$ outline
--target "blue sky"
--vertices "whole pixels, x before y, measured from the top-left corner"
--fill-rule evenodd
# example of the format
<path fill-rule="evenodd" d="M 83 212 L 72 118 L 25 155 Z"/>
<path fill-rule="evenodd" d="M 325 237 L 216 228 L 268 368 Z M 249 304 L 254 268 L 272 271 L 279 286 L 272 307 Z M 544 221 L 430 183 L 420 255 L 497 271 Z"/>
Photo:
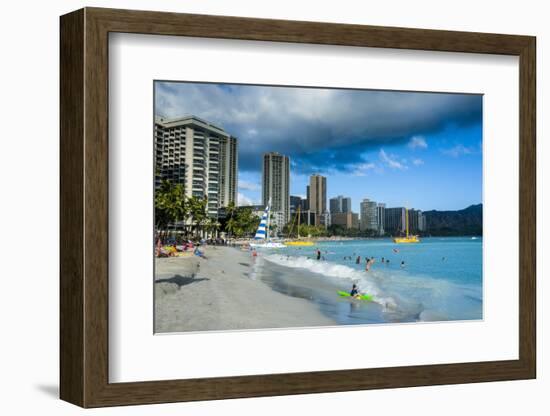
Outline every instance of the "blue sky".
<path fill-rule="evenodd" d="M 155 86 L 155 114 L 167 117 L 194 115 L 212 122 L 238 138 L 239 154 L 239 200 L 242 204 L 259 203 L 261 196 L 261 161 L 263 152 L 276 151 L 288 155 L 291 161 L 291 194 L 305 196 L 309 175 L 316 172 L 327 176 L 327 197 L 342 195 L 351 197 L 353 210 L 358 212 L 360 200 L 367 198 L 393 206 L 405 206 L 425 210 L 433 209 L 446 210 L 460 209 L 482 202 L 482 95 L 284 87 L 156 81 Z"/>

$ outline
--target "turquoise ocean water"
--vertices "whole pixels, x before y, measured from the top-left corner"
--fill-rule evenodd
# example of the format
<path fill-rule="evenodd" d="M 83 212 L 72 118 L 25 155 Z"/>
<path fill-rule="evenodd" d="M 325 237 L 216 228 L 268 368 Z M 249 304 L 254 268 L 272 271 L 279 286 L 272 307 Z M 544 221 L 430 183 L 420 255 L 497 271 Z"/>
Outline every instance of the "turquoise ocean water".
<path fill-rule="evenodd" d="M 415 244 L 396 244 L 390 239 L 379 239 L 330 242 L 321 242 L 312 247 L 293 247 L 261 252 L 256 262 L 254 277 L 260 279 L 277 291 L 315 303 L 323 313 L 332 318 L 339 324 L 357 324 L 402 322 L 465 320 L 482 319 L 482 237 L 432 237 Z M 353 283 L 357 283 L 361 291 L 373 295 L 374 303 L 343 298 L 336 294 L 337 290 L 349 291 Z M 375 261 L 369 271 L 365 271 L 365 257 L 374 257 Z M 315 253 L 318 247 L 322 253 L 322 259 L 317 261 Z M 357 256 L 361 256 L 360 263 L 356 264 Z"/>

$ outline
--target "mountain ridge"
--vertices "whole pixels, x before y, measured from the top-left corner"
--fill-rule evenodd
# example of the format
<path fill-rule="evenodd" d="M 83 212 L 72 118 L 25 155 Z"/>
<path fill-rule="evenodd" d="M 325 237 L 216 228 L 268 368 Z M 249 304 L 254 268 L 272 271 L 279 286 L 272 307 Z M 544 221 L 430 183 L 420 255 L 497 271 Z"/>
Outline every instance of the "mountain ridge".
<path fill-rule="evenodd" d="M 455 236 L 464 235 L 481 236 L 483 232 L 483 206 L 481 203 L 472 205 L 460 210 L 451 211 L 449 210 L 444 211 L 432 210 L 423 212 L 426 218 L 426 233 L 431 235 L 442 236 Z"/>

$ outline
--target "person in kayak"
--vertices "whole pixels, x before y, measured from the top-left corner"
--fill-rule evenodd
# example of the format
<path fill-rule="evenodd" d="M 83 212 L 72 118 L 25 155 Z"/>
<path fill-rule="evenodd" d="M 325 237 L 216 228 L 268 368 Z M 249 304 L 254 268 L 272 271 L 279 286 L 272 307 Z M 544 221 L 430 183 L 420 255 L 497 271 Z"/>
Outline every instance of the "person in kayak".
<path fill-rule="evenodd" d="M 356 284 L 354 283 L 350 292 L 350 296 L 352 297 L 356 297 L 360 295 L 359 292 L 359 290 Z"/>

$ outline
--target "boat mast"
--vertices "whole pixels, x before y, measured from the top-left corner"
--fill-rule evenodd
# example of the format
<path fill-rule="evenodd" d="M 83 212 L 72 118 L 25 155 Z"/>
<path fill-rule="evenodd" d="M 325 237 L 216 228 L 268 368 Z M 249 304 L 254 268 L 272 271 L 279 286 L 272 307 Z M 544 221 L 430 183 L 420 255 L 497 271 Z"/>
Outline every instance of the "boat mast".
<path fill-rule="evenodd" d="M 269 236 L 270 222 L 270 213 L 271 199 L 269 199 L 267 213 L 266 239 L 266 244 L 269 240 Z"/>
<path fill-rule="evenodd" d="M 297 238 L 300 239 L 299 229 L 300 225 L 300 204 L 298 207 L 297 217 L 298 216 L 297 234 Z"/>

